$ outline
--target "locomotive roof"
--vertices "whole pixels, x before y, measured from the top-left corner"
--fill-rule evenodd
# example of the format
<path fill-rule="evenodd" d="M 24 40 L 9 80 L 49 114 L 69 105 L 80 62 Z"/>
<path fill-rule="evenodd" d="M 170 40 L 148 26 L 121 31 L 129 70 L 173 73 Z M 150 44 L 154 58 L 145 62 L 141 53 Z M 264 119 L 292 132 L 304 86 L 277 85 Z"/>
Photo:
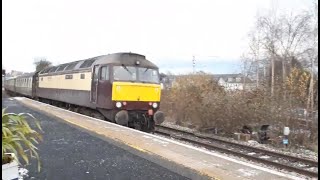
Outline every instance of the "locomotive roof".
<path fill-rule="evenodd" d="M 39 74 L 52 73 L 62 72 L 66 71 L 83 70 L 91 69 L 91 67 L 97 64 L 116 64 L 130 66 L 135 66 L 137 61 L 139 61 L 139 66 L 157 69 L 159 68 L 154 64 L 145 58 L 145 56 L 143 55 L 138 54 L 134 53 L 113 53 L 115 54 L 111 54 L 99 56 L 83 60 L 75 61 L 72 62 L 49 67 L 39 72 Z"/>

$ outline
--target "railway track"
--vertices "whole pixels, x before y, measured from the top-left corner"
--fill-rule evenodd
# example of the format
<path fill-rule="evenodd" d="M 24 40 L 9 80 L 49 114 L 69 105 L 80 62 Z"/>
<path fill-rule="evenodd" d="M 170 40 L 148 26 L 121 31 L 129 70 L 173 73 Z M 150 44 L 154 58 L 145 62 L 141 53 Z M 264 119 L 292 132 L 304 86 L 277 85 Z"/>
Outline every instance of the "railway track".
<path fill-rule="evenodd" d="M 233 155 L 245 158 L 249 160 L 271 166 L 288 171 L 296 172 L 297 173 L 311 177 L 318 177 L 318 162 L 311 160 L 288 155 L 254 147 L 248 146 L 241 144 L 215 138 L 175 129 L 163 126 L 156 126 L 155 133 L 158 134 L 174 138 L 209 149 L 210 150 L 214 150 Z"/>

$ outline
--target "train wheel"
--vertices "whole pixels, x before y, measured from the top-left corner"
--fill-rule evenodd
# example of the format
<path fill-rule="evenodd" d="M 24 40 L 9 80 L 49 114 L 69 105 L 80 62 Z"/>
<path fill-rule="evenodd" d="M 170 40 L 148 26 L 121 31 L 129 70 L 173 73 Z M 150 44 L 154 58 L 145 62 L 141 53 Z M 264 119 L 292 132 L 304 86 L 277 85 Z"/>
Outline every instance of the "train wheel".
<path fill-rule="evenodd" d="M 143 126 L 139 123 L 134 123 L 134 129 L 141 131 Z"/>
<path fill-rule="evenodd" d="M 154 131 L 154 126 L 155 124 L 152 118 L 146 118 L 146 120 L 144 124 L 143 125 L 141 130 L 145 132 L 148 132 L 149 133 Z"/>

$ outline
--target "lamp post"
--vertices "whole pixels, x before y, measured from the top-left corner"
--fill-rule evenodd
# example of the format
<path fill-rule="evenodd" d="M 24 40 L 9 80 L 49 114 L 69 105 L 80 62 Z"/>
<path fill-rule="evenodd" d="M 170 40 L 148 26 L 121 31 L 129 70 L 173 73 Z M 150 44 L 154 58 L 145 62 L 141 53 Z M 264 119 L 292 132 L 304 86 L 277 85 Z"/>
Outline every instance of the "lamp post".
<path fill-rule="evenodd" d="M 193 56 L 192 65 L 193 63 L 193 74 L 195 74 L 195 63 L 196 59 L 195 61 L 195 56 Z"/>

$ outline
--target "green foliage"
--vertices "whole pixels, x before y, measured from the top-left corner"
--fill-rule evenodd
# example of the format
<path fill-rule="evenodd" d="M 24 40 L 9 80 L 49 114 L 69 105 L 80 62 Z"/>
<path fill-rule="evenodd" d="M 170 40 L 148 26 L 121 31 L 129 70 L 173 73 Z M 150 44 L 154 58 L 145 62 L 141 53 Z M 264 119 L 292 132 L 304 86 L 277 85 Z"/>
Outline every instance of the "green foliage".
<path fill-rule="evenodd" d="M 311 78 L 310 72 L 303 70 L 295 68 L 293 68 L 288 77 L 286 81 L 286 89 L 284 90 L 287 90 L 291 96 L 292 100 L 297 103 L 301 106 L 306 106 L 307 104 L 308 94 L 310 83 L 310 76 Z"/>
<path fill-rule="evenodd" d="M 41 59 L 37 60 L 34 62 L 34 63 L 36 67 L 36 72 L 38 72 L 46 68 L 51 66 L 52 64 L 52 63 L 44 58 Z"/>
<path fill-rule="evenodd" d="M 36 157 L 38 161 L 38 171 L 40 171 L 40 165 L 39 156 L 37 152 L 37 147 L 34 145 L 39 143 L 39 140 L 42 140 L 42 136 L 36 131 L 31 128 L 26 120 L 27 116 L 31 117 L 34 121 L 37 128 L 42 131 L 41 127 L 38 121 L 31 114 L 27 113 L 21 113 L 17 114 L 13 113 L 5 113 L 5 107 L 2 111 L 2 161 L 4 165 L 5 161 L 10 161 L 5 153 L 13 153 L 17 156 L 17 160 L 19 163 L 19 155 L 28 165 L 29 161 L 28 154 L 32 157 Z"/>

